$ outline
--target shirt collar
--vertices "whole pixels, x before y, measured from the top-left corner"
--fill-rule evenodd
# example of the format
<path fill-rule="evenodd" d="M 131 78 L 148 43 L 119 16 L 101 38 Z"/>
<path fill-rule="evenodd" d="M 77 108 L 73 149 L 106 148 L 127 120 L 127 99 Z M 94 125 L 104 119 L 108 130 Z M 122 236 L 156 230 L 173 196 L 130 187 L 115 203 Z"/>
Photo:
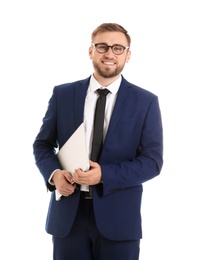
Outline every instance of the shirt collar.
<path fill-rule="evenodd" d="M 108 84 L 107 88 L 112 94 L 116 95 L 120 86 L 122 78 L 120 74 L 119 78 L 109 85 Z M 90 88 L 90 92 L 95 92 L 97 89 L 102 88 L 103 88 L 95 78 L 92 74 L 90 81 L 89 88 Z"/>

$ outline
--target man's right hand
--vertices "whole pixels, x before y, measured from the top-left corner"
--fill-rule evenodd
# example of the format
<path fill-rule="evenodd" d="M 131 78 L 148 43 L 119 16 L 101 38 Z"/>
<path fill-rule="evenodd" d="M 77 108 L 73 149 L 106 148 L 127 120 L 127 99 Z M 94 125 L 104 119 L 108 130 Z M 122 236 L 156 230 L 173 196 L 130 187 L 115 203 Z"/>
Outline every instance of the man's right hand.
<path fill-rule="evenodd" d="M 76 185 L 77 184 L 73 183 L 73 178 L 71 174 L 68 171 L 64 170 L 57 170 L 54 174 L 52 178 L 52 180 L 54 183 L 56 188 L 61 195 L 66 196 L 66 197 L 71 195 L 75 191 L 76 187 Z"/>

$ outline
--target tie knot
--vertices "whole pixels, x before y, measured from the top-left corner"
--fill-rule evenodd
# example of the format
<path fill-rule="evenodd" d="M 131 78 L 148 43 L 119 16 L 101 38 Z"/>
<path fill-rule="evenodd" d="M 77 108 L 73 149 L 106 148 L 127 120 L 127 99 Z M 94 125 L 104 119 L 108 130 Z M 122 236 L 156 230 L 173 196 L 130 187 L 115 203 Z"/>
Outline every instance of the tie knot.
<path fill-rule="evenodd" d="M 98 94 L 101 96 L 107 96 L 107 95 L 110 91 L 109 90 L 105 88 L 106 89 L 97 89 Z"/>

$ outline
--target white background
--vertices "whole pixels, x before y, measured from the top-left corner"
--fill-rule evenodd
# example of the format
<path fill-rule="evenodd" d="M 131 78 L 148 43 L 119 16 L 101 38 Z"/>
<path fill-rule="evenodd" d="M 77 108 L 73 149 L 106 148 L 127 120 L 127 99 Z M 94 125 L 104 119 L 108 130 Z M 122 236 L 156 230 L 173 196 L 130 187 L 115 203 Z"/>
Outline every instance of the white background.
<path fill-rule="evenodd" d="M 206 102 L 207 72 L 207 21 L 205 0 L 174 0 L 108 1 L 87 0 L 63 1 L 46 0 L 36 1 L 25 0 L 13 1 L 0 1 L 0 69 L 1 161 L 1 197 L 0 230 L 1 242 L 0 259 L 52 260 L 52 238 L 44 230 L 46 215 L 50 194 L 46 192 L 43 180 L 34 163 L 32 145 L 41 124 L 52 90 L 55 85 L 88 77 L 93 70 L 88 54 L 91 33 L 101 22 L 117 22 L 124 26 L 132 37 L 132 57 L 122 73 L 126 79 L 158 95 L 163 118 L 164 138 L 164 166 L 160 176 L 144 184 L 144 190 L 142 207 L 143 225 L 143 239 L 141 243 L 141 260 L 207 260 L 206 244 L 207 224 L 206 151 L 207 147 L 206 132 L 207 134 L 206 117 L 207 107 Z"/>

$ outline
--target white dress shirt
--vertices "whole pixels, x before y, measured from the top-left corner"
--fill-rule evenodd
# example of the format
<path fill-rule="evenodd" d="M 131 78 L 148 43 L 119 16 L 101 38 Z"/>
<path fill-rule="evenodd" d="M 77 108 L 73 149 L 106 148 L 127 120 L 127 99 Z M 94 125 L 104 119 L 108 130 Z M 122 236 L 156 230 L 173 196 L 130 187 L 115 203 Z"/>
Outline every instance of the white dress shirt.
<path fill-rule="evenodd" d="M 100 88 L 103 89 L 103 88 L 94 77 L 95 76 L 91 76 L 90 82 L 85 101 L 84 114 L 84 123 L 86 138 L 86 145 L 88 153 L 89 158 L 90 158 L 91 150 L 93 135 L 93 123 L 96 105 L 97 100 L 99 96 L 99 94 L 95 91 Z M 121 82 L 121 75 L 116 81 L 106 87 L 111 92 L 107 94 L 106 100 L 105 115 L 104 120 L 103 139 L 105 139 L 110 120 L 115 103 L 117 95 L 118 90 Z"/>

